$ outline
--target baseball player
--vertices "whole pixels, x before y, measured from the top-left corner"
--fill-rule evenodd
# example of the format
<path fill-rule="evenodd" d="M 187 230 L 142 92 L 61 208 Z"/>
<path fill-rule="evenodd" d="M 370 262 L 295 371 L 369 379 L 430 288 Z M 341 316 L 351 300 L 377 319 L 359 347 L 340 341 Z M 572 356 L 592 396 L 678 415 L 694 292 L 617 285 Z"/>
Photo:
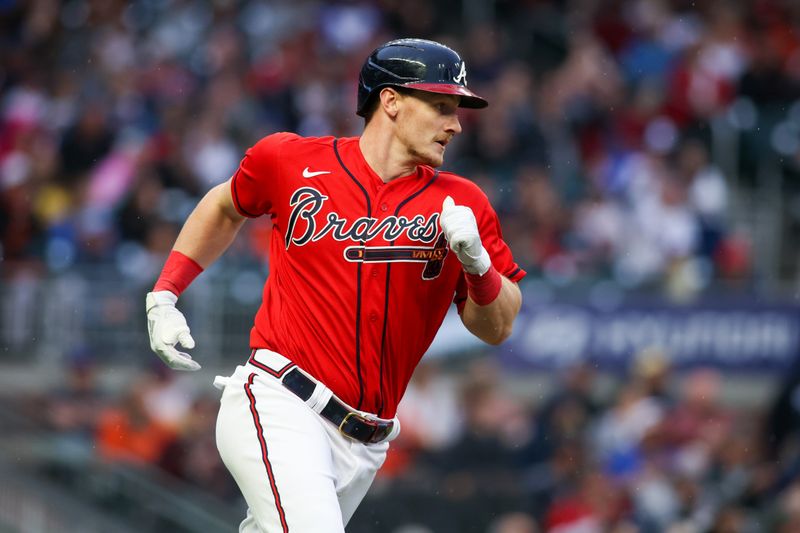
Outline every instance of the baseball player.
<path fill-rule="evenodd" d="M 381 45 L 365 60 L 359 80 L 357 114 L 365 118 L 363 134 L 357 138 L 304 138 L 287 132 L 266 136 L 248 150 L 231 180 L 210 190 L 188 218 L 146 303 L 151 347 L 168 366 L 180 370 L 197 370 L 201 366 L 176 346 L 195 347 L 185 318 L 175 306 L 179 296 L 198 274 L 224 252 L 246 219 L 269 215 L 274 225 L 270 244 L 270 271 L 250 336 L 250 358 L 229 377 L 217 377 L 214 384 L 223 390 L 217 424 L 217 445 L 222 458 L 243 493 L 249 508 L 240 532 L 342 532 L 384 460 L 390 442 L 399 432 L 396 409 L 417 363 L 428 348 L 453 302 L 468 330 L 487 343 L 498 344 L 508 337 L 522 301 L 517 282 L 525 275 L 503 241 L 498 220 L 484 193 L 473 183 L 454 174 L 438 171 L 449 141 L 461 130 L 456 108 L 484 108 L 488 102 L 468 89 L 466 65 L 455 51 L 437 42 L 404 38 Z"/>

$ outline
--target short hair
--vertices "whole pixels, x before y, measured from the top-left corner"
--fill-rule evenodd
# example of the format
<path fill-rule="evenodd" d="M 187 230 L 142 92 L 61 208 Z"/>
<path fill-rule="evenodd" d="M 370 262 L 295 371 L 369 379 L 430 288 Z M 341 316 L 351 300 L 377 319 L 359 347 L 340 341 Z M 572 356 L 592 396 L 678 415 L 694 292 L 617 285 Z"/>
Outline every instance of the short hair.
<path fill-rule="evenodd" d="M 403 96 L 413 95 L 414 93 L 421 92 L 406 87 L 390 85 L 382 88 L 371 95 L 365 104 L 364 109 L 364 114 L 365 124 L 369 123 L 369 122 L 379 105 L 380 99 L 380 94 L 384 88 L 391 88 Z"/>

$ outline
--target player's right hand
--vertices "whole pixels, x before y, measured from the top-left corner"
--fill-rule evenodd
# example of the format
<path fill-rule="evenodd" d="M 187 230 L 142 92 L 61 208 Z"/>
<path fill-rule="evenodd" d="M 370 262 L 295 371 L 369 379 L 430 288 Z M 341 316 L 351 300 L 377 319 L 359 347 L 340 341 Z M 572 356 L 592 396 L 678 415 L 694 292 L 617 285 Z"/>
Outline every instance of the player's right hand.
<path fill-rule="evenodd" d="M 157 291 L 146 294 L 146 310 L 149 336 L 151 349 L 172 369 L 193 371 L 202 368 L 199 364 L 193 360 L 189 354 L 179 351 L 175 348 L 178 343 L 186 349 L 193 349 L 195 344 L 184 316 L 175 306 L 178 297 L 170 291 Z"/>

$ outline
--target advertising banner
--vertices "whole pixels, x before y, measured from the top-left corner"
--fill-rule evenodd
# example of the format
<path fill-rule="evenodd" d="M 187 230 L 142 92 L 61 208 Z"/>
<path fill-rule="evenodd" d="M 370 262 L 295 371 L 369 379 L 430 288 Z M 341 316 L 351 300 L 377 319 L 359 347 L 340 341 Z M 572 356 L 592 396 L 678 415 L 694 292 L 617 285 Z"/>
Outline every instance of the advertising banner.
<path fill-rule="evenodd" d="M 623 305 L 613 310 L 603 311 L 586 306 L 571 304 L 553 304 L 524 307 L 516 321 L 514 334 L 500 349 L 502 359 L 508 366 L 544 369 L 560 368 L 581 361 L 588 361 L 599 369 L 624 371 L 638 352 L 647 348 L 661 349 L 676 368 L 696 366 L 712 366 L 728 370 L 779 372 L 789 367 L 800 352 L 800 307 L 788 305 L 737 304 L 705 302 L 694 306 L 654 305 Z"/>

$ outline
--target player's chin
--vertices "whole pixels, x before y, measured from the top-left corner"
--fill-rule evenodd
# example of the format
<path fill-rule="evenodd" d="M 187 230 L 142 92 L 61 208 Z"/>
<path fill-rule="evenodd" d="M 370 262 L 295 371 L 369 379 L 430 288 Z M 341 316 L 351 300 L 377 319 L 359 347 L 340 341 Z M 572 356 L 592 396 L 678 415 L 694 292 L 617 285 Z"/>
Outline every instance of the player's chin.
<path fill-rule="evenodd" d="M 432 158 L 426 163 L 427 165 L 435 168 L 439 167 L 443 165 L 444 161 L 443 157 L 439 156 L 441 157 L 436 158 Z"/>
<path fill-rule="evenodd" d="M 444 147 L 440 147 L 442 148 L 438 150 L 435 148 L 422 154 L 422 159 L 421 163 L 433 167 L 438 167 L 442 165 L 444 161 Z"/>
<path fill-rule="evenodd" d="M 445 147 L 437 143 L 436 143 L 435 147 L 429 147 L 426 149 L 412 149 L 411 153 L 417 164 L 430 166 L 435 168 L 440 166 L 443 164 Z"/>

